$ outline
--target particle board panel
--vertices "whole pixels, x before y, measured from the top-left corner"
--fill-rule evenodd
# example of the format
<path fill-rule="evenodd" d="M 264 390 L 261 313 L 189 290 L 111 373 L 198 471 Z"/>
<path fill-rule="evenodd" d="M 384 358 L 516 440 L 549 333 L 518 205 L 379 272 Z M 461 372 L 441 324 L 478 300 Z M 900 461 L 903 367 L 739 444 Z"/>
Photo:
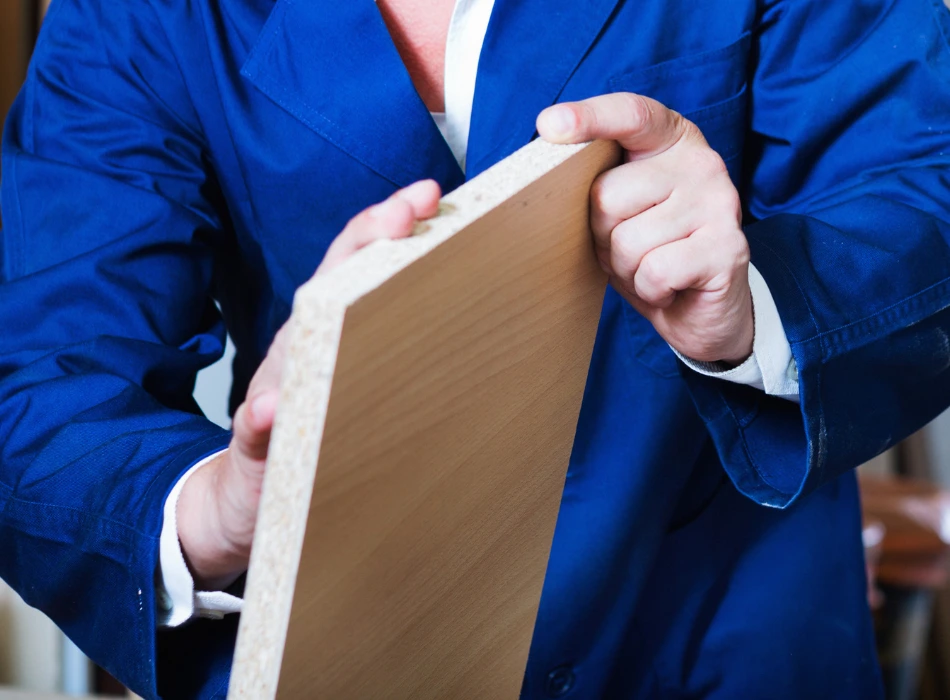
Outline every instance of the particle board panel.
<path fill-rule="evenodd" d="M 593 254 L 588 222 L 590 185 L 597 174 L 619 161 L 619 149 L 612 141 L 561 147 L 537 140 L 442 199 L 439 216 L 420 225 L 409 240 L 376 242 L 330 272 L 299 288 L 291 317 L 290 346 L 269 455 L 228 698 L 518 698 L 606 283 Z"/>

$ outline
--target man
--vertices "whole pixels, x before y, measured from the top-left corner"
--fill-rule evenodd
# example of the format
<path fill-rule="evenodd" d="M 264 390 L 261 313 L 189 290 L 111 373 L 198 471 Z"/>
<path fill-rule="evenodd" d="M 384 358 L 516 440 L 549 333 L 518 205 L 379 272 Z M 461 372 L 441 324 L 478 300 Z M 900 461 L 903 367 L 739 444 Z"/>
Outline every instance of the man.
<path fill-rule="evenodd" d="M 31 603 L 44 610 L 97 661 L 146 697 L 224 697 L 236 624 L 238 602 L 231 594 L 247 560 L 283 353 L 282 327 L 296 286 L 377 237 L 397 238 L 434 211 L 439 188 L 448 191 L 539 135 L 553 141 L 617 138 L 627 151 L 626 163 L 599 178 L 591 197 L 595 249 L 610 278 L 524 685 L 524 697 L 871 698 L 880 694 L 866 603 L 854 467 L 925 423 L 949 404 L 950 262 L 946 167 L 950 158 L 950 15 L 937 0 L 868 0 L 860 4 L 794 0 L 724 3 L 529 0 L 459 1 L 153 0 L 139 3 L 57 0 L 40 38 L 28 80 L 5 128 L 0 353 L 0 573 Z M 201 418 L 190 396 L 195 373 L 220 355 L 226 326 L 236 343 L 233 434 Z"/>

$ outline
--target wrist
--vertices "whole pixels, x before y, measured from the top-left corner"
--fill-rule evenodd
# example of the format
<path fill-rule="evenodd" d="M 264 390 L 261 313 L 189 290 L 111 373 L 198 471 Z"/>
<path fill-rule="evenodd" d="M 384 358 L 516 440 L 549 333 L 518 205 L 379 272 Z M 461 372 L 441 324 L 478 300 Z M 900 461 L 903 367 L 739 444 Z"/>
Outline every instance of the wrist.
<path fill-rule="evenodd" d="M 220 590 L 227 587 L 245 571 L 248 565 L 253 527 L 245 528 L 246 532 L 235 525 L 233 516 L 229 517 L 229 511 L 239 505 L 235 496 L 240 492 L 234 485 L 235 474 L 230 461 L 228 449 L 194 472 L 183 487 L 177 506 L 178 537 L 185 560 L 194 578 L 196 590 Z"/>
<path fill-rule="evenodd" d="M 742 349 L 738 350 L 734 353 L 720 359 L 719 361 L 731 369 L 739 366 L 746 362 L 753 354 L 753 343 L 751 338 L 748 343 L 744 343 L 740 346 Z"/>
<path fill-rule="evenodd" d="M 740 366 L 752 356 L 754 350 L 755 326 L 754 310 L 750 290 L 746 299 L 746 306 L 739 314 L 742 320 L 739 324 L 732 350 L 718 360 L 731 368 Z"/>

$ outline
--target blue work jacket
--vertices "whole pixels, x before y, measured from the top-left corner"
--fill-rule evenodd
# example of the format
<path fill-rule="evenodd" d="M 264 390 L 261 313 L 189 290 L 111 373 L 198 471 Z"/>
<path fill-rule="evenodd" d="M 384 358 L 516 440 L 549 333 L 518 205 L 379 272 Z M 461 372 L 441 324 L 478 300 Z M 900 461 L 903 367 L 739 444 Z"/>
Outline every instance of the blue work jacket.
<path fill-rule="evenodd" d="M 527 698 L 875 698 L 880 693 L 865 588 L 855 467 L 924 424 L 950 403 L 950 170 L 950 14 L 940 0 L 718 0 L 496 0 L 478 68 L 466 172 L 462 173 L 415 90 L 372 0 L 55 0 L 3 136 L 0 284 L 0 574 L 31 604 L 45 611 L 95 660 L 147 698 L 224 697 L 237 621 L 198 621 L 175 630 L 156 631 L 155 572 L 165 496 L 189 465 L 228 444 L 229 434 L 202 417 L 191 396 L 196 372 L 220 356 L 227 328 L 237 345 L 234 403 L 239 401 L 290 305 L 348 218 L 417 179 L 433 177 L 448 191 L 533 139 L 537 112 L 551 104 L 620 90 L 648 94 L 694 120 L 725 161 L 741 194 L 752 259 L 773 294 L 798 367 L 801 405 L 686 370 L 644 319 L 611 291 L 606 296 L 523 689 Z"/>

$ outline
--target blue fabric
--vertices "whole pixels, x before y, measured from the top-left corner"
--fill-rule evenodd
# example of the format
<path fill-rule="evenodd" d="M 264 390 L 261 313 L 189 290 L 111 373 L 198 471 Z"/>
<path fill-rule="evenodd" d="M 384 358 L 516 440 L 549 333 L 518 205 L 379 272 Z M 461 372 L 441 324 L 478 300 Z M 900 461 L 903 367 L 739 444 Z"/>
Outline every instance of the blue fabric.
<path fill-rule="evenodd" d="M 550 104 L 620 90 L 646 93 L 689 116 L 723 157 L 743 197 L 753 261 L 770 285 L 800 370 L 802 407 L 686 371 L 647 323 L 613 293 L 607 293 L 524 685 L 524 697 L 874 698 L 880 693 L 864 585 L 858 500 L 851 467 L 900 440 L 950 403 L 950 214 L 947 207 L 950 152 L 950 15 L 939 0 L 790 0 L 693 3 L 686 0 L 497 0 L 480 62 L 466 174 L 462 174 L 415 91 L 371 0 L 140 0 L 53 0 L 28 76 L 4 130 L 0 286 L 0 572 L 31 604 L 44 610 L 97 661 L 147 698 L 224 697 L 235 628 L 233 619 L 155 633 L 154 576 L 164 497 L 187 466 L 227 443 L 228 435 L 202 418 L 190 397 L 196 371 L 220 356 L 226 327 L 237 344 L 235 403 L 288 312 L 294 290 L 311 275 L 332 239 L 353 214 L 418 178 L 435 177 L 449 190 L 532 139 L 537 111 Z"/>

